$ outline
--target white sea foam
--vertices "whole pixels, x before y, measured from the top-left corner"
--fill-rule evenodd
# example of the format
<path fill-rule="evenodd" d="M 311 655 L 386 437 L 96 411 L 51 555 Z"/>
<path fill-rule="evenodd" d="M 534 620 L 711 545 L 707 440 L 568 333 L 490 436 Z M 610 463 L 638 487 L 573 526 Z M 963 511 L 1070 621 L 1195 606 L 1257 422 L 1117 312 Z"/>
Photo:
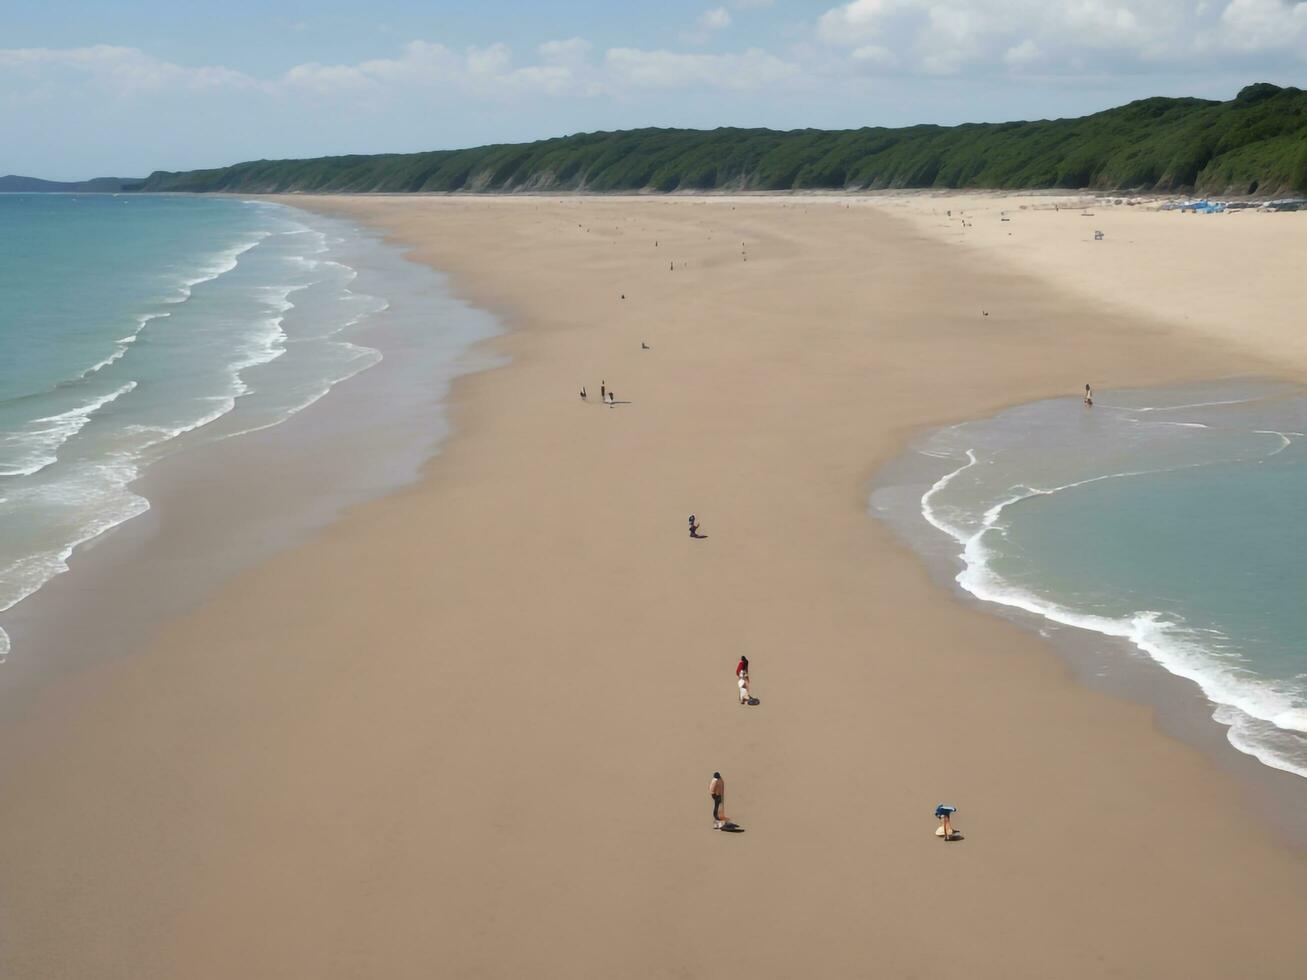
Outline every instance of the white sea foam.
<path fill-rule="evenodd" d="M 960 558 L 964 567 L 955 578 L 959 586 L 976 598 L 1029 613 L 1048 621 L 1125 640 L 1171 673 L 1194 682 L 1214 705 L 1213 718 L 1227 726 L 1227 739 L 1236 748 L 1277 769 L 1307 777 L 1307 767 L 1276 745 L 1275 733 L 1307 734 L 1307 703 L 1300 693 L 1275 682 L 1257 677 L 1238 663 L 1222 656 L 1185 624 L 1169 621 L 1156 611 L 1140 610 L 1129 616 L 1111 617 L 1080 612 L 1016 586 L 995 572 L 990 564 L 995 555 L 986 538 L 1004 531 L 1000 521 L 1006 509 L 1032 497 L 1052 494 L 1098 482 L 1170 470 L 1144 470 L 1101 475 L 1047 489 L 1019 488 L 985 510 L 973 531 L 943 517 L 935 499 L 963 473 L 982 463 L 975 450 L 967 449 L 966 463 L 940 477 L 921 498 L 921 512 L 926 521 L 961 544 Z M 1261 431 L 1265 434 L 1284 435 L 1278 432 Z"/>
<path fill-rule="evenodd" d="M 1276 430 L 1254 430 L 1255 434 L 1268 435 L 1273 435 L 1278 437 L 1281 441 L 1281 446 L 1268 454 L 1268 458 L 1278 454 L 1289 448 L 1292 444 L 1292 437 L 1301 437 L 1301 433 L 1284 432 Z"/>
<path fill-rule="evenodd" d="M 319 385 L 283 407 L 279 413 L 267 422 L 242 428 L 223 434 L 220 438 L 226 439 L 268 429 L 280 424 L 311 406 L 327 395 L 335 386 L 376 365 L 384 359 L 382 353 L 376 349 L 338 340 L 337 346 L 355 352 L 348 369 L 322 381 Z"/>
<path fill-rule="evenodd" d="M 1259 397 L 1229 399 L 1206 401 L 1176 405 L 1139 407 L 1128 410 L 1138 412 L 1162 412 L 1184 410 L 1197 408 L 1216 407 L 1240 404 L 1248 404 L 1262 399 Z"/>
<path fill-rule="evenodd" d="M 54 577 L 68 570 L 68 561 L 76 548 L 98 537 L 106 531 L 149 510 L 149 501 L 127 489 L 139 474 L 138 461 L 119 454 L 96 463 L 84 463 L 70 468 L 55 481 L 10 493 L 3 503 L 16 511 L 53 505 L 76 510 L 80 516 L 69 536 L 58 544 L 16 557 L 0 568 L 0 612 L 7 610 L 34 593 Z M 0 628 L 0 663 L 8 655 L 10 648 L 9 636 Z"/>
<path fill-rule="evenodd" d="M 0 476 L 32 476 L 58 461 L 58 451 L 70 439 L 81 431 L 98 411 L 138 387 L 136 381 L 130 381 L 116 389 L 95 397 L 80 405 L 60 413 L 33 419 L 22 428 L 11 432 L 0 433 Z"/>
<path fill-rule="evenodd" d="M 271 236 L 272 232 L 259 232 L 252 237 L 222 251 L 208 261 L 198 274 L 182 278 L 174 288 L 174 294 L 159 301 L 166 304 L 175 305 L 187 302 L 192 297 L 194 287 L 217 279 L 237 268 L 241 257 Z M 165 310 L 140 314 L 137 318 L 137 326 L 132 332 L 117 340 L 115 348 L 110 354 L 88 367 L 78 376 L 78 380 L 84 380 L 121 360 L 152 321 L 172 317 L 172 311 Z"/>
<path fill-rule="evenodd" d="M 218 407 L 210 409 L 191 419 L 172 425 L 151 425 L 135 424 L 124 427 L 125 435 L 142 436 L 137 445 L 137 450 L 142 451 L 161 446 L 189 433 L 199 430 L 223 417 L 233 409 L 236 403 L 234 396 L 210 396 L 196 400 L 202 404 L 210 404 Z"/>
<path fill-rule="evenodd" d="M 294 342 L 327 343 L 332 348 L 347 352 L 341 369 L 321 378 L 318 383 L 283 405 L 271 419 L 224 433 L 220 438 L 231 438 L 267 429 L 284 422 L 326 396 L 335 386 L 382 361 L 384 356 L 374 348 L 338 339 L 339 334 L 388 309 L 391 305 L 383 298 L 341 287 L 342 299 L 346 298 L 364 301 L 365 307 L 358 313 L 334 324 L 329 324 L 324 331 L 297 336 Z M 358 276 L 357 270 L 341 262 L 329 260 L 319 264 L 343 270 L 351 282 Z M 291 340 L 284 333 L 280 341 L 282 351 Z M 287 314 L 294 306 L 287 303 L 282 312 Z M 297 292 L 310 286 L 304 286 L 291 291 Z"/>
<path fill-rule="evenodd" d="M 325 253 L 344 241 L 302 224 L 285 230 L 252 232 L 173 282 L 152 311 L 140 313 L 134 328 L 116 341 L 113 349 L 67 385 L 90 383 L 123 371 L 122 362 L 153 325 L 169 318 L 171 323 L 191 325 L 184 310 L 198 287 L 223 278 L 247 260 L 248 253 L 276 236 L 299 236 L 295 255 L 273 248 L 254 270 L 281 268 L 289 272 L 283 285 L 252 286 L 265 314 L 238 322 L 222 368 L 225 382 L 191 394 L 180 404 L 192 406 L 176 420 L 153 419 L 166 405 L 144 400 L 134 411 L 106 437 L 115 449 L 102 457 L 81 453 L 65 462 L 57 451 L 108 405 L 138 387 L 133 379 L 72 409 L 48 414 L 8 438 L 31 437 L 22 465 L 0 463 L 0 475 L 17 477 L 0 499 L 0 509 L 20 520 L 24 514 L 46 513 L 52 521 L 50 543 L 38 543 L 21 554 L 0 555 L 0 613 L 11 607 L 66 570 L 73 550 L 149 509 L 149 502 L 130 488 L 145 466 L 229 414 L 236 432 L 217 425 L 208 438 L 221 438 L 275 426 L 323 398 L 336 385 L 381 361 L 382 352 L 338 336 L 389 307 L 387 300 L 348 289 L 358 270 Z M 287 335 L 287 317 L 296 316 L 297 293 L 325 284 L 333 291 L 321 294 L 325 302 L 338 295 L 336 311 L 324 316 L 300 317 L 294 338 Z M 309 372 L 255 373 L 257 369 L 283 358 L 291 344 L 304 342 Z M 10 637 L 0 628 L 0 663 L 9 651 Z M 256 385 L 265 385 L 267 391 L 244 403 Z M 244 277 L 232 281 L 248 301 Z M 148 373 L 153 362 L 147 353 L 141 363 Z M 323 377 L 315 378 L 311 371 L 321 362 Z M 285 217 L 285 208 L 260 204 Z M 242 403 L 256 407 L 232 414 Z"/>
<path fill-rule="evenodd" d="M 194 287 L 214 280 L 232 271 L 238 266 L 240 257 L 259 245 L 274 233 L 267 231 L 260 231 L 251 238 L 235 245 L 219 253 L 206 264 L 197 275 L 181 280 L 178 297 L 172 302 L 180 302 L 190 298 Z"/>
<path fill-rule="evenodd" d="M 109 355 L 89 367 L 79 375 L 78 380 L 84 380 L 117 362 L 123 358 L 151 321 L 168 317 L 172 313 L 164 311 L 141 314 L 137 318 L 137 326 L 132 332 L 118 339 L 114 351 Z"/>
<path fill-rule="evenodd" d="M 109 366 L 121 359 L 127 352 L 129 348 L 128 343 L 120 340 L 114 352 L 94 364 L 88 368 L 79 376 L 79 380 L 87 378 Z"/>

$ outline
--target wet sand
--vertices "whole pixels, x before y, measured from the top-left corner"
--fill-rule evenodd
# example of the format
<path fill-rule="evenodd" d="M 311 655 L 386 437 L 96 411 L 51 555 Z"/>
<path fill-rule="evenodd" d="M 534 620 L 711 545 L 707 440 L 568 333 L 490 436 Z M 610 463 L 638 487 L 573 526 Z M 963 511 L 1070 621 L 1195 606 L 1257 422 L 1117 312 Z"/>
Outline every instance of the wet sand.
<path fill-rule="evenodd" d="M 455 383 L 452 437 L 416 487 L 355 508 L 312 540 L 242 573 L 135 653 L 60 675 L 34 689 L 31 711 L 0 723 L 2 975 L 20 977 L 282 977 L 943 976 L 1014 977 L 1301 976 L 1296 926 L 1307 908 L 1306 863 L 1250 809 L 1235 780 L 1197 749 L 1157 731 L 1150 709 L 1083 688 L 1035 636 L 952 597 L 866 508 L 871 475 L 923 428 L 1078 389 L 1301 370 L 1281 353 L 1091 298 L 1053 273 L 979 246 L 965 248 L 884 208 L 792 199 L 293 199 L 378 225 L 451 275 L 464 297 L 503 316 L 509 365 Z M 727 778 L 727 809 L 744 834 L 712 832 L 706 786 L 714 768 Z M 931 811 L 941 800 L 959 805 L 960 842 L 937 841 Z M 757 708 L 738 706 L 732 670 L 740 652 L 751 657 Z M 596 404 L 602 378 L 623 404 Z M 686 537 L 691 511 L 707 537 Z"/>

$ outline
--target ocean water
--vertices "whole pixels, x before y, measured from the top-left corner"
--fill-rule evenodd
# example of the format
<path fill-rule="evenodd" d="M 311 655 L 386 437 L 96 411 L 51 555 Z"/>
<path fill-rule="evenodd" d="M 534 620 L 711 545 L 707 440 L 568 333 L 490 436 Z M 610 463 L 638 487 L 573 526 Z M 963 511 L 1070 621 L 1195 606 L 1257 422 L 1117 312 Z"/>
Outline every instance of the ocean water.
<path fill-rule="evenodd" d="M 1307 434 L 1307 392 L 1297 386 L 1261 381 L 1234 381 L 1170 389 L 1102 392 L 1090 409 L 1076 397 L 1036 403 L 931 433 L 913 450 L 933 472 L 918 481 L 909 499 L 912 519 L 930 529 L 922 540 L 927 551 L 943 550 L 955 567 L 957 584 L 979 599 L 1065 626 L 1129 642 L 1128 649 L 1199 685 L 1233 746 L 1276 768 L 1307 777 Z M 872 508 L 894 519 L 893 492 L 877 492 Z"/>
<path fill-rule="evenodd" d="M 485 322 L 441 322 L 439 274 L 403 260 L 401 253 L 347 224 L 274 204 L 223 198 L 87 195 L 0 195 L 0 616 L 66 570 L 74 550 L 150 508 L 136 483 L 150 465 L 172 452 L 277 426 L 327 395 L 335 385 L 381 362 L 384 352 L 371 341 L 379 332 L 406 337 L 405 356 L 426 379 L 453 376 L 452 363 L 472 342 L 494 331 Z M 0 627 L 0 663 L 10 650 L 9 636 Z M 397 297 L 404 313 L 390 310 Z"/>

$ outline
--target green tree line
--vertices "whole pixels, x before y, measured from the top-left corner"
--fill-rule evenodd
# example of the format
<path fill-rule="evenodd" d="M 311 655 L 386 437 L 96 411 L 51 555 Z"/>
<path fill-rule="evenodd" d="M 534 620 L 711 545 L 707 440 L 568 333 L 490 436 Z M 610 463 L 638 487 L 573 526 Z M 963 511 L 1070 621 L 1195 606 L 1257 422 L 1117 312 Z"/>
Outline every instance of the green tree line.
<path fill-rule="evenodd" d="M 923 188 L 1072 189 L 1272 195 L 1307 191 L 1307 92 L 1258 82 L 1226 102 L 1187 98 L 1149 98 L 1080 118 L 952 126 L 873 127 L 840 131 L 719 128 L 711 131 L 657 128 L 580 134 L 522 144 L 500 144 L 457 150 L 248 162 L 210 170 L 154 173 L 135 189 L 151 191 L 270 193 L 277 192 L 443 192 L 508 191 L 667 192 L 693 190 L 772 190 Z"/>

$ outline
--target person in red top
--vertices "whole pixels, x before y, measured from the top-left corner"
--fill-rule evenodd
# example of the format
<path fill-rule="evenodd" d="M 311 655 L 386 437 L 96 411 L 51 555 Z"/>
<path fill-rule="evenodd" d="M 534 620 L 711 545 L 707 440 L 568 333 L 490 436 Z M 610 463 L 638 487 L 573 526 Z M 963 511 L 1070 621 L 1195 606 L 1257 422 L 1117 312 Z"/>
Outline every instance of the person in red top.
<path fill-rule="evenodd" d="M 747 673 L 749 668 L 749 663 L 747 657 L 742 654 L 740 660 L 735 670 L 737 677 L 743 673 Z"/>

